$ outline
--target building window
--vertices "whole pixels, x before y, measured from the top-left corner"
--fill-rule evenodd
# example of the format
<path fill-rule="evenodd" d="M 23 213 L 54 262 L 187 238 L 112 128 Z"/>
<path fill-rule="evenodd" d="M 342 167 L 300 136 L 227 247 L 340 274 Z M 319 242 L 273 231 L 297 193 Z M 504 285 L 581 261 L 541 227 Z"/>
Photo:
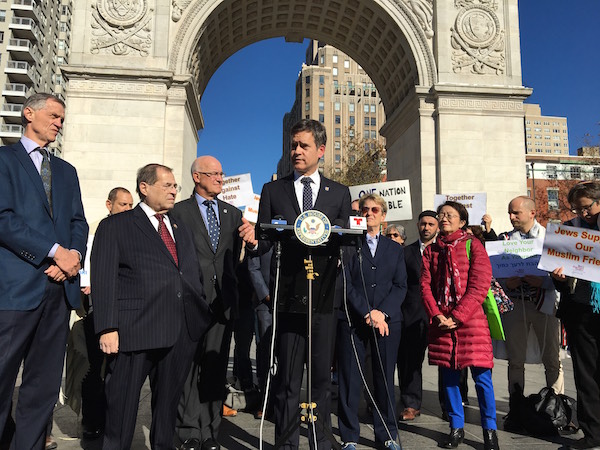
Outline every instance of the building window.
<path fill-rule="evenodd" d="M 348 134 L 350 138 L 353 138 L 355 135 L 354 129 L 352 128 L 351 127 L 348 131 Z"/>
<path fill-rule="evenodd" d="M 371 126 L 376 126 L 376 119 L 375 117 L 371 117 Z"/>
<path fill-rule="evenodd" d="M 595 179 L 599 179 L 600 177 L 600 167 L 593 167 L 593 176 Z"/>
<path fill-rule="evenodd" d="M 310 109 L 310 102 L 306 102 L 305 105 L 305 111 L 309 111 Z"/>
<path fill-rule="evenodd" d="M 350 62 L 347 58 L 344 62 L 344 68 L 349 69 L 350 67 Z"/>
<path fill-rule="evenodd" d="M 335 124 L 340 124 L 341 122 L 341 120 L 340 115 L 335 115 Z"/>
<path fill-rule="evenodd" d="M 341 155 L 338 153 L 336 153 L 335 156 L 335 163 L 338 163 L 338 165 L 341 161 Z M 338 144 L 337 141 L 336 144 Z"/>
<path fill-rule="evenodd" d="M 547 188 L 548 204 L 548 209 L 551 210 L 558 210 L 559 208 L 559 190 L 555 188 Z"/>
<path fill-rule="evenodd" d="M 319 122 L 324 123 L 325 120 L 324 115 L 325 114 L 319 114 Z"/>
<path fill-rule="evenodd" d="M 581 179 L 581 167 L 579 166 L 574 166 L 570 167 L 570 175 L 571 179 L 577 180 Z"/>
<path fill-rule="evenodd" d="M 556 179 L 557 177 L 557 167 L 554 165 L 547 165 L 546 168 L 546 173 L 548 178 L 551 179 Z M 541 152 L 541 149 L 538 149 L 538 152 Z"/>
<path fill-rule="evenodd" d="M 324 65 L 324 56 L 322 53 L 320 56 L 320 65 Z"/>
<path fill-rule="evenodd" d="M 319 111 L 324 111 L 324 103 L 323 101 L 319 101 Z"/>
<path fill-rule="evenodd" d="M 349 103 L 348 109 L 349 107 L 349 112 L 355 112 L 355 104 L 353 103 Z"/>
<path fill-rule="evenodd" d="M 320 85 L 324 85 L 325 78 L 324 75 L 320 75 L 319 78 L 319 83 Z"/>
<path fill-rule="evenodd" d="M 340 102 L 335 102 L 334 105 L 334 110 L 336 111 L 340 111 L 341 107 L 341 106 Z"/>
<path fill-rule="evenodd" d="M 335 140 L 334 147 L 336 150 L 340 150 L 341 149 L 341 145 L 340 141 L 336 141 Z"/>
<path fill-rule="evenodd" d="M 368 104 L 364 104 L 364 105 L 363 109 L 365 113 L 369 113 L 369 106 Z"/>
<path fill-rule="evenodd" d="M 310 76 L 306 76 L 305 79 L 305 84 L 309 85 L 311 80 L 310 81 Z"/>
<path fill-rule="evenodd" d="M 5 22 L 6 18 L 6 10 L 0 10 L 0 22 Z"/>
<path fill-rule="evenodd" d="M 372 130 L 371 133 L 371 139 L 376 139 L 377 137 L 377 132 L 374 130 Z"/>
<path fill-rule="evenodd" d="M 371 113 L 375 113 L 376 111 L 376 106 L 375 104 L 371 104 L 370 107 L 370 111 Z"/>
<path fill-rule="evenodd" d="M 308 87 L 305 91 L 305 95 L 306 97 L 310 97 L 310 90 Z"/>
<path fill-rule="evenodd" d="M 365 126 L 369 126 L 369 121 L 370 123 L 369 117 L 364 117 L 364 124 Z"/>
<path fill-rule="evenodd" d="M 4 39 L 4 32 L 2 31 L 0 31 L 0 43 L 3 43 Z"/>
<path fill-rule="evenodd" d="M 355 125 L 355 116 L 351 115 L 353 116 L 349 116 L 349 123 L 351 126 Z"/>
<path fill-rule="evenodd" d="M 335 137 L 340 137 L 341 135 L 341 130 L 338 126 L 336 129 L 335 127 Z"/>
<path fill-rule="evenodd" d="M 338 69 L 334 67 L 332 70 L 332 74 L 333 76 L 337 76 L 338 74 Z"/>
<path fill-rule="evenodd" d="M 335 55 L 335 53 L 332 57 L 332 62 L 335 64 L 339 63 L 338 62 L 338 55 Z"/>
<path fill-rule="evenodd" d="M 319 88 L 319 97 L 324 97 L 324 88 Z"/>

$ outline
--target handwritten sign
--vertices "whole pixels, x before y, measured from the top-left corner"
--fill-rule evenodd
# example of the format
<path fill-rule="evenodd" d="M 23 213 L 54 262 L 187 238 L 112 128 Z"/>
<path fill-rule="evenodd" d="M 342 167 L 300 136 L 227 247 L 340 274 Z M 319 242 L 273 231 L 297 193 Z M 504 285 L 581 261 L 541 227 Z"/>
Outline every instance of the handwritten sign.
<path fill-rule="evenodd" d="M 257 223 L 258 219 L 258 214 L 260 198 L 260 195 L 256 194 L 253 194 L 253 200 L 246 204 L 246 206 L 243 215 L 249 222 L 253 223 Z"/>
<path fill-rule="evenodd" d="M 452 201 L 463 204 L 467 210 L 469 215 L 469 225 L 481 225 L 481 220 L 487 209 L 487 193 L 472 193 L 470 194 L 438 194 L 434 196 L 434 209 L 447 201 Z"/>
<path fill-rule="evenodd" d="M 538 267 L 547 271 L 552 271 L 561 266 L 565 275 L 589 281 L 600 282 L 600 232 L 592 230 L 549 223 L 547 227 L 542 255 Z"/>
<path fill-rule="evenodd" d="M 542 251 L 543 243 L 542 239 L 529 239 L 525 240 L 487 241 L 485 245 L 492 267 L 494 277 L 499 278 L 507 278 L 515 276 L 521 277 L 527 275 L 546 276 L 547 272 L 538 269 L 538 265 Z"/>
<path fill-rule="evenodd" d="M 352 200 L 358 199 L 365 194 L 370 194 L 374 193 L 380 195 L 386 202 L 388 209 L 386 217 L 387 222 L 399 221 L 412 219 L 412 210 L 409 181 L 407 180 L 396 180 L 382 183 L 375 183 L 353 186 L 349 187 Z"/>
<path fill-rule="evenodd" d="M 252 186 L 251 177 L 250 173 L 243 174 L 225 177 L 223 180 L 223 187 L 222 192 L 218 196 L 221 200 L 225 201 L 237 207 L 246 206 L 248 203 L 253 201 L 254 193 Z"/>

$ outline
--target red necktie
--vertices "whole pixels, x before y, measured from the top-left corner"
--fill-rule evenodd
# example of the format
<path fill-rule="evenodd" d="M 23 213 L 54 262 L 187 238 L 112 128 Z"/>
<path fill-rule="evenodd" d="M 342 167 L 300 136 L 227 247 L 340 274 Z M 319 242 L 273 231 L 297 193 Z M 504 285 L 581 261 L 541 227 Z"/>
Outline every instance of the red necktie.
<path fill-rule="evenodd" d="M 163 214 L 156 214 L 155 217 L 159 220 L 158 232 L 168 250 L 171 254 L 177 266 L 178 264 L 178 260 L 175 242 L 174 241 L 169 231 L 164 223 Z"/>

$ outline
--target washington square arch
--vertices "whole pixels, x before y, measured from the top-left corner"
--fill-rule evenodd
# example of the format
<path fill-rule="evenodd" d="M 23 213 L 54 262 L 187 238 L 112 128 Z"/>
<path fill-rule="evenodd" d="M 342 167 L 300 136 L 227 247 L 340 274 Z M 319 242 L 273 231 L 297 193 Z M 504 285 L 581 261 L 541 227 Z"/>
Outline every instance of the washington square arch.
<path fill-rule="evenodd" d="M 532 91 L 522 86 L 517 0 L 80 0 L 73 2 L 72 43 L 68 65 L 62 67 L 67 83 L 67 116 L 63 139 L 63 157 L 78 167 L 87 217 L 91 222 L 102 217 L 107 191 L 119 184 L 134 189 L 135 170 L 148 162 L 159 162 L 174 168 L 176 177 L 183 185 L 183 196 L 193 191 L 189 168 L 196 155 L 198 132 L 204 125 L 199 101 L 211 77 L 225 60 L 243 47 L 268 38 L 282 37 L 297 43 L 306 37 L 328 43 L 352 57 L 373 80 L 384 105 L 386 120 L 380 131 L 387 141 L 388 179 L 410 179 L 414 217 L 421 209 L 432 207 L 434 193 L 487 192 L 489 211 L 501 225 L 507 225 L 506 205 L 511 198 L 526 193 L 523 102 Z"/>

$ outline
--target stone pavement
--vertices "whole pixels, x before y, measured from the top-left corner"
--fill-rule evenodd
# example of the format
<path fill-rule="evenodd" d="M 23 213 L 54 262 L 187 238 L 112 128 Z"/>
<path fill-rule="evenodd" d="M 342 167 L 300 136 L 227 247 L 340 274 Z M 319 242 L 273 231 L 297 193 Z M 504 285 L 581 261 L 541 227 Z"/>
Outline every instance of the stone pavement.
<path fill-rule="evenodd" d="M 424 364 L 424 396 L 422 414 L 415 421 L 400 424 L 400 438 L 404 449 L 434 449 L 449 431 L 448 424 L 441 419 L 441 412 L 438 404 L 437 383 L 437 368 Z M 583 436 L 581 432 L 571 436 L 542 439 L 502 431 L 503 416 L 508 412 L 507 371 L 507 362 L 503 360 L 496 360 L 493 375 L 498 415 L 499 437 L 501 450 L 524 449 L 532 450 L 565 449 L 564 444 Z M 252 414 L 239 412 L 237 416 L 224 419 L 219 439 L 223 449 L 234 450 L 261 449 L 259 440 L 260 420 L 255 420 Z M 60 450 L 82 449 L 95 450 L 101 449 L 101 440 L 93 441 L 82 440 L 79 419 L 68 406 L 59 405 L 55 410 L 53 434 Z M 458 449 L 483 449 L 482 433 L 479 423 L 479 414 L 473 380 L 469 378 L 469 396 L 470 406 L 466 406 L 465 443 Z M 133 450 L 150 449 L 149 441 L 150 411 L 150 391 L 146 382 L 141 398 Z M 526 395 L 539 391 L 545 384 L 543 365 L 526 365 Z M 360 449 L 374 448 L 374 441 L 372 428 L 363 408 L 361 412 L 361 438 L 359 444 Z M 563 361 L 565 373 L 565 394 L 576 397 L 571 360 L 567 358 Z M 274 425 L 266 420 L 263 431 L 263 450 L 273 450 Z M 302 436 L 300 449 L 308 449 L 307 438 Z M 335 414 L 332 419 L 335 435 L 339 439 Z M 334 404 L 331 411 L 337 411 Z M 301 434 L 306 437 L 306 429 Z"/>

